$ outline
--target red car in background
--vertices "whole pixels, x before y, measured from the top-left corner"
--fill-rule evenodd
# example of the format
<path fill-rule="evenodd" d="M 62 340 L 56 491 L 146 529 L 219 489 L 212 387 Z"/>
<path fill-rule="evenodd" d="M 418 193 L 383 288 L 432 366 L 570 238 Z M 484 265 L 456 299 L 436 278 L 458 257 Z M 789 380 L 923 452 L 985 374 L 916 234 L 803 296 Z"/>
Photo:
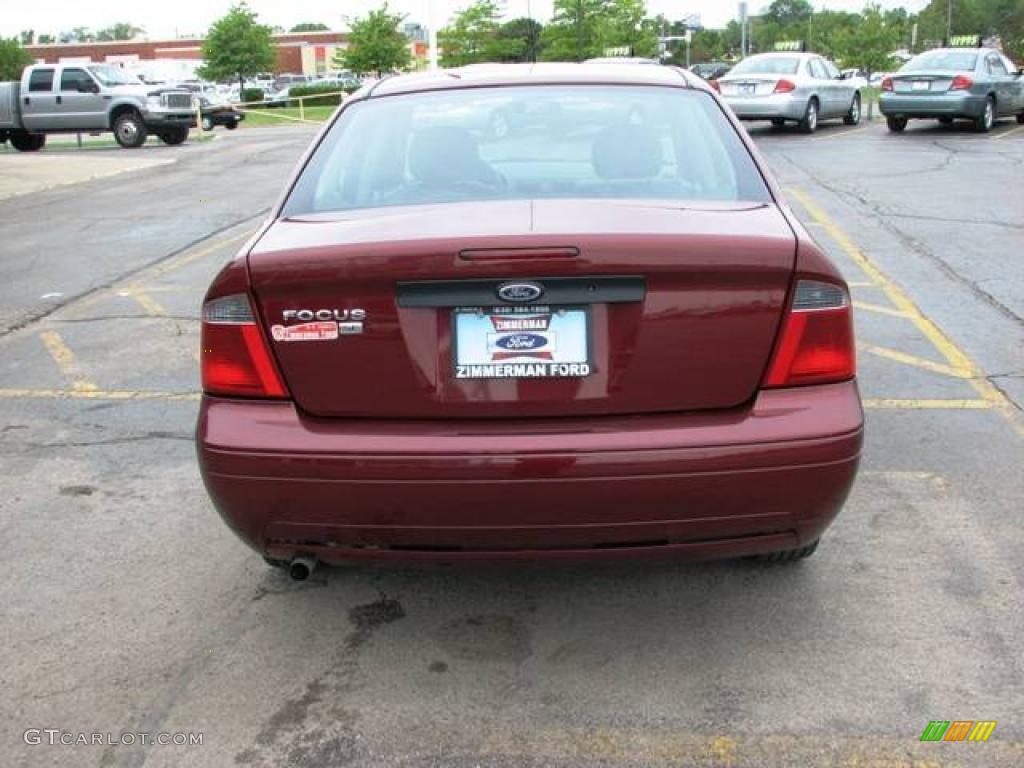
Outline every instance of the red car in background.
<path fill-rule="evenodd" d="M 218 511 L 239 536 L 269 561 L 303 579 L 317 563 L 365 558 L 462 560 L 520 557 L 605 557 L 663 554 L 700 558 L 757 555 L 789 561 L 808 556 L 844 503 L 858 468 L 864 422 L 857 386 L 850 300 L 844 280 L 788 209 L 744 131 L 701 78 L 674 68 L 552 64 L 492 66 L 385 79 L 350 98 L 315 141 L 266 224 L 214 280 L 204 301 L 202 329 L 203 396 L 197 434 L 201 473 Z M 497 135 L 485 128 L 495 101 L 520 103 L 558 116 Z"/>

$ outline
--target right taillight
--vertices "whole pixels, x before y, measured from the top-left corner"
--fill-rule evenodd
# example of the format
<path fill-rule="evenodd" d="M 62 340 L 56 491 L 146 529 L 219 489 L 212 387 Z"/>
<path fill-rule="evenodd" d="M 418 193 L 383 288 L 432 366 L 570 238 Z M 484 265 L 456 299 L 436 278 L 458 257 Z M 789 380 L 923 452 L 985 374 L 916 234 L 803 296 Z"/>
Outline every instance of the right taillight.
<path fill-rule="evenodd" d="M 853 378 L 856 372 L 856 361 L 850 301 L 845 289 L 838 285 L 821 281 L 802 279 L 797 282 L 791 305 L 784 320 L 773 358 L 764 380 L 764 388 L 788 387 L 839 382 Z"/>
<path fill-rule="evenodd" d="M 796 84 L 789 80 L 785 79 L 781 79 L 777 81 L 774 89 L 774 93 L 786 93 L 793 92 L 796 88 Z"/>
<path fill-rule="evenodd" d="M 285 398 L 288 394 L 271 356 L 266 340 L 256 321 L 247 294 L 235 294 L 210 300 L 203 305 L 201 337 L 201 366 L 203 391 L 212 395 L 269 398 Z"/>
<path fill-rule="evenodd" d="M 959 74 L 953 78 L 950 86 L 950 90 L 970 90 L 973 86 L 973 79 L 965 75 Z"/>
<path fill-rule="evenodd" d="M 881 84 L 881 91 L 893 91 L 893 82 L 892 78 L 887 76 L 882 79 Z"/>

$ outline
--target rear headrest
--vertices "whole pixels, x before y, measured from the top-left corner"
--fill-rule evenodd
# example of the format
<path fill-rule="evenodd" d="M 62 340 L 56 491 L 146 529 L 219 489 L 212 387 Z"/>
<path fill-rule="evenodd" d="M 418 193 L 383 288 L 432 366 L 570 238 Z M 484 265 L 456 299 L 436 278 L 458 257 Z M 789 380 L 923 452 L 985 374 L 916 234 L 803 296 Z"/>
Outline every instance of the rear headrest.
<path fill-rule="evenodd" d="M 597 136 L 592 147 L 592 161 L 595 171 L 604 180 L 633 180 L 652 179 L 659 175 L 662 165 L 662 154 L 661 147 L 654 132 L 647 127 L 629 124 L 620 124 L 607 127 Z"/>
<path fill-rule="evenodd" d="M 414 135 L 409 147 L 409 170 L 416 179 L 425 183 L 439 183 L 463 181 L 479 181 L 483 175 L 484 166 L 480 158 L 478 143 L 469 131 L 463 128 L 438 126 L 419 130 Z"/>

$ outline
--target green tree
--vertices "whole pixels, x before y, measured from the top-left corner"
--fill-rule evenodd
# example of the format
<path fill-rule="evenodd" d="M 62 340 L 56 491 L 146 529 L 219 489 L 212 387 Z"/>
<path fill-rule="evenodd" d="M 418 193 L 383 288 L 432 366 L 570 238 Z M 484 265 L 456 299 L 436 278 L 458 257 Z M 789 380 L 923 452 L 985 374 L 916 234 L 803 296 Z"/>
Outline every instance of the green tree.
<path fill-rule="evenodd" d="M 511 62 L 528 60 L 531 44 L 536 45 L 537 34 L 533 26 L 523 27 L 521 23 L 512 22 L 508 25 L 500 24 L 500 12 L 495 0 L 475 0 L 472 4 L 458 12 L 449 26 L 439 32 L 439 46 L 441 50 L 441 65 L 447 67 L 454 67 L 481 62 Z M 535 24 L 526 18 L 518 21 Z"/>
<path fill-rule="evenodd" d="M 318 23 L 305 22 L 294 25 L 289 31 L 292 33 L 299 33 L 321 31 L 329 31 L 329 27 L 326 24 Z"/>
<path fill-rule="evenodd" d="M 135 26 L 129 23 L 122 22 L 98 31 L 95 36 L 97 41 L 116 41 L 131 40 L 144 32 L 143 28 Z"/>
<path fill-rule="evenodd" d="M 226 15 L 212 25 L 202 47 L 203 64 L 198 71 L 200 77 L 210 80 L 224 80 L 237 78 L 242 88 L 246 77 L 273 69 L 276 63 L 276 54 L 269 28 L 257 22 L 257 15 L 243 2 L 231 7 Z"/>
<path fill-rule="evenodd" d="M 35 38 L 35 32 L 31 28 L 26 30 L 22 30 L 19 34 L 20 43 L 25 46 L 34 44 Z"/>
<path fill-rule="evenodd" d="M 9 40 L 0 38 L 0 81 L 20 79 L 23 69 L 33 63 L 33 58 L 21 45 L 15 37 Z"/>
<path fill-rule="evenodd" d="M 608 0 L 555 0 L 553 18 L 544 31 L 542 41 L 543 47 L 542 58 L 546 60 L 566 60 L 581 61 L 601 54 L 599 38 L 599 27 L 606 13 Z"/>
<path fill-rule="evenodd" d="M 38 44 L 42 45 L 45 44 L 51 44 L 55 43 L 55 39 L 52 35 L 46 34 L 40 34 L 37 40 Z"/>
<path fill-rule="evenodd" d="M 650 57 L 657 55 L 658 37 L 657 22 L 647 16 L 644 0 L 607 0 L 597 23 L 597 44 L 601 51 L 613 48 L 628 48 L 631 56 Z"/>
<path fill-rule="evenodd" d="M 773 0 L 762 17 L 773 22 L 782 28 L 801 22 L 805 24 L 813 12 L 813 7 L 808 0 Z"/>
<path fill-rule="evenodd" d="M 540 56 L 543 25 L 531 18 L 523 17 L 505 22 L 498 30 L 498 38 L 518 42 L 503 52 L 500 61 L 513 62 L 532 62 L 537 60 Z"/>
<path fill-rule="evenodd" d="M 844 65 L 864 70 L 869 74 L 890 69 L 893 64 L 891 54 L 900 41 L 901 27 L 895 23 L 888 23 L 878 5 L 867 5 L 861 13 L 859 23 L 839 40 L 840 57 Z M 868 120 L 873 116 L 873 101 L 868 102 Z"/>
<path fill-rule="evenodd" d="M 350 30 L 348 47 L 336 54 L 333 62 L 336 67 L 349 70 L 356 74 L 373 74 L 379 76 L 384 73 L 409 68 L 411 61 L 408 40 L 399 28 L 405 16 L 391 13 L 386 3 L 380 8 L 353 22 Z"/>

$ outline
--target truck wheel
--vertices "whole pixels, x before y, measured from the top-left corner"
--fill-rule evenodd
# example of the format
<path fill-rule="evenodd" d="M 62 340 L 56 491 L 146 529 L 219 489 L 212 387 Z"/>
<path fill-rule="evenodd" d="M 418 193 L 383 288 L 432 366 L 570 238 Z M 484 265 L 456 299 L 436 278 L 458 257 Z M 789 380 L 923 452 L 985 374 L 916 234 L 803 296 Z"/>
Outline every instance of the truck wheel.
<path fill-rule="evenodd" d="M 232 122 L 226 123 L 225 126 L 228 130 L 233 130 L 237 129 L 239 124 L 237 120 Z"/>
<path fill-rule="evenodd" d="M 203 117 L 202 119 L 201 126 L 203 131 L 212 131 L 214 128 L 214 124 L 212 118 L 208 117 Z"/>
<path fill-rule="evenodd" d="M 130 111 L 120 114 L 116 119 L 113 127 L 115 139 L 122 148 L 137 148 L 145 144 L 148 132 L 138 112 Z"/>
<path fill-rule="evenodd" d="M 17 150 L 23 152 L 32 152 L 40 150 L 44 147 L 46 140 L 46 134 L 34 134 L 19 130 L 11 133 L 9 139 L 13 147 Z"/>
<path fill-rule="evenodd" d="M 171 146 L 180 145 L 187 139 L 189 131 L 187 127 L 182 126 L 180 127 L 169 128 L 159 133 L 159 138 L 166 144 Z"/>

